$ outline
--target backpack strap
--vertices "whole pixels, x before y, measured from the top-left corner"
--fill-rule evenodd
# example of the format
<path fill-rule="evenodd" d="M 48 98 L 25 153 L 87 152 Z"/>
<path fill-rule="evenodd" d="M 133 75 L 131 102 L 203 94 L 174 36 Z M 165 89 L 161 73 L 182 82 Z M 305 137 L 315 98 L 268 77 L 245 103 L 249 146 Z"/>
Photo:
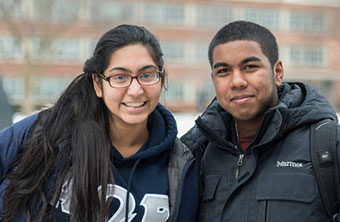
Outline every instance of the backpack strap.
<path fill-rule="evenodd" d="M 340 211 L 340 207 L 339 198 L 340 193 L 339 188 L 340 188 L 339 177 L 338 161 L 336 149 L 337 137 L 337 122 L 330 120 L 322 120 L 311 125 L 311 137 L 310 135 L 311 143 L 311 154 L 312 162 L 321 196 L 326 212 L 335 222 L 337 218 Z"/>

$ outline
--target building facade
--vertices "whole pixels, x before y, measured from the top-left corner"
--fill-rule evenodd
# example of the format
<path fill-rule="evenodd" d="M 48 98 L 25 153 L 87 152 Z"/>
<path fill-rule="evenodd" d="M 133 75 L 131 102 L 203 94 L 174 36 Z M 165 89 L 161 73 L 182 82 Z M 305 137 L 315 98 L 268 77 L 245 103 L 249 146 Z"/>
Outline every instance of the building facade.
<path fill-rule="evenodd" d="M 12 105 L 17 109 L 27 100 L 27 87 L 31 87 L 32 96 L 30 100 L 36 108 L 53 102 L 75 76 L 82 73 L 82 67 L 87 58 L 90 57 L 96 42 L 103 33 L 116 26 L 123 23 L 143 25 L 159 38 L 163 50 L 168 76 L 166 89 L 160 101 L 174 112 L 194 112 L 201 111 L 215 95 L 210 75 L 210 68 L 207 55 L 208 45 L 213 36 L 223 25 L 236 20 L 249 20 L 263 25 L 274 33 L 279 43 L 280 55 L 285 70 L 284 81 L 304 81 L 318 88 L 329 100 L 332 106 L 338 111 L 340 110 L 340 32 L 337 24 L 340 20 L 340 0 L 231 0 L 227 1 L 219 0 L 210 1 L 206 0 L 88 0 L 0 0 L 1 7 L 0 16 L 0 75 L 3 80 L 4 88 L 8 94 Z M 25 78 L 29 73 L 33 73 L 34 78 Z"/>

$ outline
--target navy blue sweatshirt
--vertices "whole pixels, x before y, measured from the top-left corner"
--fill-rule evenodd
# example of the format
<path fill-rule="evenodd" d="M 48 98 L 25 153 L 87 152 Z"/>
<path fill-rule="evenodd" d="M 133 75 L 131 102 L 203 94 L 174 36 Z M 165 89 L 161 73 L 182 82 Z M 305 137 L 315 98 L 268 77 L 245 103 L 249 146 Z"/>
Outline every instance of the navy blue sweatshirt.
<path fill-rule="evenodd" d="M 148 127 L 150 134 L 150 138 L 141 148 L 137 153 L 127 158 L 123 158 L 119 152 L 112 146 L 112 158 L 115 181 L 115 189 L 120 189 L 121 197 L 115 198 L 111 207 L 115 213 L 121 206 L 126 205 L 125 192 L 130 192 L 129 205 L 133 202 L 133 207 L 130 207 L 129 218 L 133 218 L 133 221 L 165 221 L 169 217 L 168 194 L 168 158 L 169 150 L 173 145 L 177 132 L 175 121 L 169 124 L 170 119 L 167 112 L 164 107 L 158 106 L 156 110 L 149 116 Z"/>
<path fill-rule="evenodd" d="M 148 127 L 150 134 L 150 138 L 141 148 L 137 153 L 127 158 L 123 158 L 117 150 L 112 146 L 111 149 L 111 157 L 115 180 L 115 184 L 108 184 L 107 198 L 113 198 L 110 207 L 109 221 L 124 221 L 125 216 L 128 215 L 130 221 L 134 222 L 138 221 L 159 222 L 166 221 L 169 217 L 170 212 L 169 207 L 168 192 L 169 188 L 168 173 L 168 158 L 169 150 L 173 145 L 177 135 L 177 128 L 175 120 L 169 111 L 159 104 L 149 118 L 148 123 Z M 6 141 L 2 140 L 4 148 L 9 146 L 14 149 L 28 135 L 26 134 L 38 115 L 33 115 L 14 125 L 10 128 L 0 132 L 0 137 L 9 139 L 5 135 L 13 135 L 12 131 L 18 132 L 21 135 Z M 61 195 L 59 204 L 57 206 L 59 211 L 56 215 L 56 222 L 69 221 L 69 202 L 67 201 L 71 194 L 69 191 L 70 187 L 65 186 Z M 8 164 L 15 158 L 15 152 L 1 153 L 1 174 L 3 179 Z M 3 181 L 0 187 L 1 192 L 7 185 L 7 181 Z M 24 221 L 24 215 L 19 213 L 18 221 Z M 2 199 L 1 197 L 0 206 L 2 209 Z M 127 203 L 128 201 L 129 207 L 127 208 Z"/>

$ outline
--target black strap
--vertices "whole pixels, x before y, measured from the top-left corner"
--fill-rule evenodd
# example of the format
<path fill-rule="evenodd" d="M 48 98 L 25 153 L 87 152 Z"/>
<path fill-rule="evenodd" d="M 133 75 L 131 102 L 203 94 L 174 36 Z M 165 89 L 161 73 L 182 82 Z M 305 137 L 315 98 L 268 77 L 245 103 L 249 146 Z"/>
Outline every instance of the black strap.
<path fill-rule="evenodd" d="M 339 179 L 339 174 L 337 156 L 336 148 L 337 134 L 337 122 L 329 120 L 324 120 L 319 122 L 315 123 L 311 126 L 311 153 L 312 161 L 321 196 L 323 203 L 327 213 L 334 222 L 338 215 L 340 210 L 339 197 L 340 193 L 339 190 L 340 186 Z"/>

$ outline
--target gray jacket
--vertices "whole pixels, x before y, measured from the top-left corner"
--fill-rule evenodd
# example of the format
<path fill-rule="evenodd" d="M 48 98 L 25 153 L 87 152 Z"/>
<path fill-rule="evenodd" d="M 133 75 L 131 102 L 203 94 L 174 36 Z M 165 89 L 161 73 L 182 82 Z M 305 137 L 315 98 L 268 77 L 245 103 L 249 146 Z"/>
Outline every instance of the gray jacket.
<path fill-rule="evenodd" d="M 196 120 L 196 126 L 181 138 L 188 146 L 197 149 L 206 148 L 201 161 L 201 175 L 203 187 L 199 217 L 200 221 L 213 222 L 228 221 L 243 222 L 247 221 L 258 222 L 273 221 L 277 222 L 286 221 L 313 222 L 329 220 L 323 206 L 311 161 L 310 150 L 310 126 L 313 122 L 325 119 L 337 120 L 336 115 L 326 100 L 317 91 L 302 83 L 284 83 L 278 90 L 280 100 L 276 106 L 267 111 L 259 129 L 245 153 L 238 147 L 235 126 L 232 116 L 228 113 L 215 100 L 204 114 Z"/>
<path fill-rule="evenodd" d="M 198 178 L 196 165 L 194 160 L 193 155 L 189 149 L 178 139 L 176 139 L 173 147 L 170 152 L 168 166 L 169 188 L 170 214 L 169 222 L 181 222 L 179 221 L 188 222 L 193 222 L 197 220 L 198 208 Z"/>

